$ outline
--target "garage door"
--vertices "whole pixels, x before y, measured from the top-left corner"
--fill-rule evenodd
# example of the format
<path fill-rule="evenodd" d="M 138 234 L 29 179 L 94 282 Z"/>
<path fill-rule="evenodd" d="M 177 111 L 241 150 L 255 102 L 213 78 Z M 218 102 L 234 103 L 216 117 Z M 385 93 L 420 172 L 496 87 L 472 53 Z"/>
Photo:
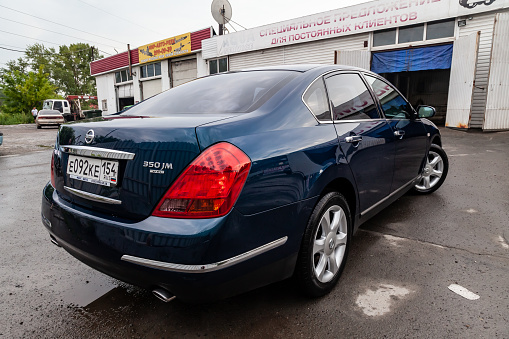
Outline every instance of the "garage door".
<path fill-rule="evenodd" d="M 171 64 L 172 78 L 173 76 L 172 86 L 175 87 L 187 82 L 193 80 L 197 78 L 197 63 L 196 59 L 190 59 L 188 60 L 176 61 L 172 61 Z"/>
<path fill-rule="evenodd" d="M 118 96 L 119 98 L 123 98 L 134 97 L 133 89 L 133 85 L 131 84 L 125 84 L 127 85 L 118 86 Z"/>
<path fill-rule="evenodd" d="M 146 81 L 142 82 L 143 94 L 143 100 L 151 97 L 162 92 L 162 80 L 160 79 L 156 79 L 154 80 Z"/>

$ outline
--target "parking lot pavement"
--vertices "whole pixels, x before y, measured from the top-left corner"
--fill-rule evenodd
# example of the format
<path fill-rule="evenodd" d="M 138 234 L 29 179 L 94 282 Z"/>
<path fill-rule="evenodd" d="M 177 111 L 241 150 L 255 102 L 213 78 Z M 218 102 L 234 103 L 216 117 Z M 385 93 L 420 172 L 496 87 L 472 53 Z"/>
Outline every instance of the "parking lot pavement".
<path fill-rule="evenodd" d="M 149 292 L 123 284 L 83 265 L 63 250 L 52 245 L 40 219 L 41 189 L 49 179 L 50 148 L 37 146 L 44 132 L 49 140 L 55 136 L 56 129 L 37 131 L 34 126 L 33 144 L 24 145 L 6 156 L 0 145 L 0 203 L 2 207 L 0 285 L 0 334 L 6 338 L 37 337 L 93 338 L 98 337 L 152 338 L 193 337 L 255 337 L 398 338 L 407 337 L 438 338 L 509 338 L 509 182 L 506 177 L 509 166 L 509 132 L 492 133 L 466 132 L 442 129 L 444 148 L 449 155 L 450 172 L 443 186 L 430 196 L 406 195 L 364 225 L 354 237 L 348 263 L 339 284 L 328 296 L 318 299 L 310 299 L 300 296 L 291 279 L 216 303 L 201 305 L 186 304 L 177 300 L 168 304 L 158 301 Z M 3 134 L 21 138 L 26 128 L 16 127 L 6 134 L 4 126 L 0 126 Z"/>
<path fill-rule="evenodd" d="M 35 124 L 22 124 L 20 125 L 0 125 L 0 130 L 3 134 L 3 143 L 0 147 L 0 156 L 25 154 L 30 152 L 39 151 L 53 147 L 58 129 L 57 127 L 44 127 L 40 129 L 37 129 Z"/>

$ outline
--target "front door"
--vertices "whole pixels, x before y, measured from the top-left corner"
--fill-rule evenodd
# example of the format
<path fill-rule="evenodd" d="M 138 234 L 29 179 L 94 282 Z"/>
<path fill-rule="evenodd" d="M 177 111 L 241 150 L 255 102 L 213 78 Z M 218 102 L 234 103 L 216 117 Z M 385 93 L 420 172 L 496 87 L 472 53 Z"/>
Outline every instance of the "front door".
<path fill-rule="evenodd" d="M 426 152 L 427 142 L 426 131 L 420 119 L 415 119 L 416 115 L 411 106 L 406 100 L 393 86 L 378 78 L 369 75 L 365 75 L 368 82 L 372 87 L 380 102 L 382 109 L 395 137 L 396 151 L 394 165 L 394 176 L 391 191 L 392 192 L 411 182 L 420 174 L 424 158 L 423 156 Z"/>
<path fill-rule="evenodd" d="M 365 211 L 389 195 L 392 181 L 395 149 L 393 132 L 385 119 L 381 118 L 374 100 L 359 73 L 339 73 L 325 78 L 326 85 L 333 114 L 333 118 L 341 148 L 352 170 L 358 190 L 360 213 Z"/>

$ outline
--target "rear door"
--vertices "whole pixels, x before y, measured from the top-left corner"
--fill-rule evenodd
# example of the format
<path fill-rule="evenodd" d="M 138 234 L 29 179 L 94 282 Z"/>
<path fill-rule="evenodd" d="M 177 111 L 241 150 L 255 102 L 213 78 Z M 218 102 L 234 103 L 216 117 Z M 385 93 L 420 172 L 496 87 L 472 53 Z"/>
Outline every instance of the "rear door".
<path fill-rule="evenodd" d="M 406 100 L 393 86 L 379 78 L 369 75 L 365 75 L 366 79 L 372 87 L 375 94 L 378 98 L 385 116 L 394 134 L 396 147 L 394 167 L 394 176 L 392 184 L 391 192 L 395 191 L 403 186 L 410 183 L 420 174 L 427 147 L 427 140 L 426 131 L 420 119 L 413 118 L 414 110 Z"/>
<path fill-rule="evenodd" d="M 326 84 L 334 122 L 338 136 L 340 146 L 352 170 L 358 189 L 360 209 L 361 214 L 366 211 L 389 194 L 392 182 L 395 150 L 393 133 L 385 119 L 381 118 L 374 100 L 360 74 L 352 72 L 353 73 L 337 73 L 325 78 Z"/>

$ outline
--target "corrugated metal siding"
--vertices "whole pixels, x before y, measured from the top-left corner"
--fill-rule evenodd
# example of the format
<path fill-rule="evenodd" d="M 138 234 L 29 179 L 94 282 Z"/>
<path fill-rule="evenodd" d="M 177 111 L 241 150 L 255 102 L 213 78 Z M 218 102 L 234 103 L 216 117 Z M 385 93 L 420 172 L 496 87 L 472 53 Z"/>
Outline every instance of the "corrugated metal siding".
<path fill-rule="evenodd" d="M 230 70 L 238 70 L 253 67 L 268 66 L 284 64 L 298 64 L 309 63 L 330 64 L 334 64 L 334 50 L 368 50 L 364 47 L 364 41 L 369 41 L 369 33 L 337 38 L 329 39 L 273 48 L 260 51 L 256 51 L 233 55 L 229 55 Z"/>
<path fill-rule="evenodd" d="M 202 49 L 202 43 L 201 45 L 202 40 L 211 38 L 211 27 L 197 31 L 191 33 L 191 51 L 197 51 Z"/>
<path fill-rule="evenodd" d="M 370 69 L 371 63 L 371 52 L 367 50 L 354 50 L 350 51 L 346 50 L 340 50 L 336 52 L 337 54 L 337 64 L 358 67 L 366 69 Z"/>
<path fill-rule="evenodd" d="M 493 46 L 491 58 L 491 67 L 487 95 L 485 119 L 483 129 L 490 130 L 509 129 L 509 33 L 509 13 L 497 13 L 493 39 Z"/>
<path fill-rule="evenodd" d="M 127 67 L 129 64 L 128 52 L 127 51 L 105 58 L 94 61 L 90 63 L 90 67 L 91 75 L 97 74 L 111 70 L 123 67 Z M 129 52 L 131 52 L 131 61 L 132 65 L 138 64 L 139 60 L 138 49 L 133 49 Z"/>
<path fill-rule="evenodd" d="M 217 40 L 215 37 L 214 39 L 210 39 L 204 40 L 200 43 L 202 43 L 202 58 L 206 60 L 209 59 L 216 58 L 217 54 Z"/>
<path fill-rule="evenodd" d="M 447 105 L 446 126 L 458 128 L 468 128 L 471 115 L 473 96 L 473 88 L 476 69 L 479 39 L 479 32 L 475 32 L 467 36 L 459 37 L 454 43 L 448 96 Z"/>
<path fill-rule="evenodd" d="M 466 36 L 479 31 L 481 32 L 479 43 L 479 47 L 475 79 L 475 85 L 473 95 L 472 107 L 470 125 L 471 128 L 482 128 L 484 116 L 485 113 L 487 88 L 489 73 L 492 41 L 495 13 L 489 13 L 491 14 L 478 15 L 474 15 L 472 20 L 467 20 L 467 25 L 460 28 L 459 37 Z"/>

